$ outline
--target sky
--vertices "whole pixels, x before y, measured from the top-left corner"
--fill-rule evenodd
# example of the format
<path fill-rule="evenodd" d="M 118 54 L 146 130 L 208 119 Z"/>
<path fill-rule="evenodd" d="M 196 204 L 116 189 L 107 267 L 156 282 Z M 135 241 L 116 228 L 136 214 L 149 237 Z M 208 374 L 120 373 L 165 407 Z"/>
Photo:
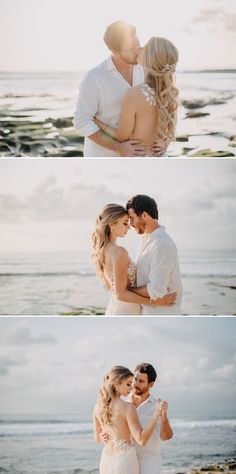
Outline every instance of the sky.
<path fill-rule="evenodd" d="M 142 2 L 119 0 L 100 0 L 96 2 L 92 0 L 0 0 L 0 71 L 22 71 L 53 70 L 66 71 L 70 70 L 83 71 L 89 69 L 103 60 L 108 52 L 103 42 L 103 36 L 106 26 L 119 19 L 135 25 L 142 45 L 146 43 L 152 36 L 164 36 L 174 42 L 180 52 L 180 58 L 179 69 L 224 68 L 236 68 L 236 61 L 234 52 L 236 37 L 236 7 L 235 0 L 180 0 L 176 2 L 171 1 L 149 0 L 146 4 Z"/>
<path fill-rule="evenodd" d="M 0 414 L 49 414 L 78 413 L 83 419 L 90 418 L 92 410 L 102 378 L 111 367 L 116 364 L 126 366 L 133 370 L 136 364 L 145 361 L 153 364 L 158 374 L 158 380 L 152 392 L 154 396 L 168 399 L 170 406 L 170 414 L 175 416 L 183 412 L 214 413 L 223 416 L 227 411 L 235 414 L 236 384 L 235 318 L 150 318 L 146 319 L 132 318 L 122 318 L 21 318 L 0 318 Z"/>
<path fill-rule="evenodd" d="M 137 194 L 148 194 L 156 200 L 159 208 L 159 221 L 175 241 L 180 251 L 198 249 L 235 249 L 236 225 L 235 182 L 236 164 L 235 160 L 184 160 L 168 159 L 164 160 L 140 159 L 119 160 L 113 159 L 95 159 L 85 160 L 81 159 L 39 160 L 31 159 L 25 160 L 8 159 L 0 161 L 0 220 L 1 224 L 0 241 L 1 253 L 14 252 L 91 251 L 91 237 L 96 217 L 105 204 L 113 202 L 124 205 L 131 196 Z M 120 242 L 135 259 L 140 239 L 133 228 Z"/>

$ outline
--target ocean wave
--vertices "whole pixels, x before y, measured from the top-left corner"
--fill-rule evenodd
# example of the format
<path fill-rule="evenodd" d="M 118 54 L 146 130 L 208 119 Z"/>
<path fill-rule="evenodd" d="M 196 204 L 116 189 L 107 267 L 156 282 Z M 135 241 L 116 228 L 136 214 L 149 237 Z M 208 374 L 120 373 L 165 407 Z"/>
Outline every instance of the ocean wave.
<path fill-rule="evenodd" d="M 200 272 L 193 273 L 187 272 L 181 273 L 182 278 L 192 278 L 190 279 L 197 278 L 215 278 L 219 279 L 222 278 L 226 279 L 231 278 L 235 278 L 236 276 L 235 271 L 229 272 L 228 270 L 226 274 L 226 272 L 212 272 L 208 273 Z"/>
<path fill-rule="evenodd" d="M 27 436 L 45 436 L 76 435 L 87 434 L 92 433 L 93 428 L 92 423 L 78 423 L 64 422 L 60 421 L 59 423 L 51 421 L 52 422 L 29 422 L 25 421 L 15 422 L 11 421 L 10 423 L 6 422 L 2 422 L 0 426 L 0 437 Z"/>
<path fill-rule="evenodd" d="M 92 434 L 93 428 L 92 423 L 82 423 L 58 420 L 54 420 L 38 422 L 33 420 L 24 420 L 17 422 L 14 420 L 0 420 L 0 437 L 26 436 L 63 436 Z M 231 428 L 236 428 L 236 419 L 197 420 L 191 420 L 173 419 L 172 424 L 173 428 L 179 430 L 190 430 L 212 428 L 220 428 L 224 427 Z"/>
<path fill-rule="evenodd" d="M 46 277 L 75 276 L 84 276 L 82 277 L 96 276 L 96 273 L 93 271 L 80 270 L 82 271 L 67 271 L 69 272 L 63 271 L 65 272 L 61 271 L 55 272 L 57 271 L 47 272 L 6 272 L 0 273 L 0 277 Z"/>
<path fill-rule="evenodd" d="M 96 276 L 95 270 L 89 270 L 67 271 L 31 271 L 13 272 L 15 271 L 0 272 L 0 277 L 45 277 L 76 276 L 85 277 Z M 190 270 L 181 273 L 182 278 L 192 278 L 190 279 L 199 278 L 208 278 L 208 279 L 212 278 L 223 279 L 236 278 L 236 274 L 235 271 L 225 270 L 225 272 L 205 272 L 201 271 L 197 272 L 193 272 Z"/>
<path fill-rule="evenodd" d="M 189 420 L 173 419 L 172 422 L 173 427 L 180 428 L 188 429 L 203 428 L 208 428 L 227 427 L 236 427 L 236 419 L 227 419 L 205 420 Z"/>
<path fill-rule="evenodd" d="M 53 95 L 52 94 L 44 93 L 37 93 L 39 94 L 31 93 L 22 94 L 12 93 L 8 93 L 6 94 L 0 95 L 0 99 L 17 98 L 15 99 L 22 98 L 27 98 L 36 97 L 40 98 L 49 97 L 53 97 Z"/>

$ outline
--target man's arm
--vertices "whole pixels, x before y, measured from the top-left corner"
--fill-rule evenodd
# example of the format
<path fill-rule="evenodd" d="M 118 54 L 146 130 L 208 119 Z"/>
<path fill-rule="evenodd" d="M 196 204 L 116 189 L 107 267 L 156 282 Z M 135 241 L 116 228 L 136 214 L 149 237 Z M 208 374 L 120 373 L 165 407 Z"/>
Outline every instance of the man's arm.
<path fill-rule="evenodd" d="M 170 425 L 167 412 L 168 412 L 168 403 L 165 399 L 160 402 L 161 418 L 160 437 L 162 441 L 165 441 L 171 439 L 173 436 L 173 431 Z"/>
<path fill-rule="evenodd" d="M 121 143 L 100 130 L 98 126 L 95 123 L 93 119 L 97 113 L 99 108 L 99 91 L 96 84 L 96 79 L 94 76 L 92 71 L 89 71 L 82 79 L 80 84 L 79 91 L 73 123 L 75 128 L 80 134 L 82 136 L 88 137 L 97 144 L 114 152 L 122 156 L 142 156 L 145 154 L 144 147 L 140 147 L 139 144 L 140 140 L 129 140 Z"/>
<path fill-rule="evenodd" d="M 114 139 L 110 136 L 100 130 L 88 137 L 97 144 L 101 146 L 111 150 L 123 157 L 141 156 L 145 156 L 145 147 L 139 146 L 140 140 L 129 140 L 122 143 Z"/>
<path fill-rule="evenodd" d="M 163 241 L 157 244 L 152 250 L 150 257 L 150 261 L 149 280 L 147 286 L 147 291 L 151 299 L 154 300 L 158 298 L 161 298 L 168 293 L 168 285 L 170 273 L 173 267 L 173 249 L 167 242 Z"/>
<path fill-rule="evenodd" d="M 172 306 L 174 305 L 176 301 L 177 294 L 175 291 L 174 293 L 170 293 L 165 295 L 161 298 L 157 298 L 151 301 L 151 305 L 154 306 Z M 150 299 L 150 296 L 146 285 L 142 287 L 135 287 L 129 288 L 129 290 L 136 294 Z"/>

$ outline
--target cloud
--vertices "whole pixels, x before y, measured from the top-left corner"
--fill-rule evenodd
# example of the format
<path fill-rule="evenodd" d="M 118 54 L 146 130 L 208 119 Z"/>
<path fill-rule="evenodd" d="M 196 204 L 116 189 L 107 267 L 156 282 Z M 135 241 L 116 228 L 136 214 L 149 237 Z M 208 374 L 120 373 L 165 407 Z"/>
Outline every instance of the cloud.
<path fill-rule="evenodd" d="M 227 379 L 233 375 L 235 371 L 235 364 L 231 363 L 228 363 L 218 368 L 213 371 L 213 375 L 214 375 L 219 378 L 223 379 Z"/>
<path fill-rule="evenodd" d="M 236 30 L 235 25 L 236 27 L 236 13 L 232 12 L 226 12 L 221 6 L 217 8 L 210 8 L 201 10 L 197 15 L 193 18 L 191 23 L 194 25 L 203 25 L 207 24 L 212 31 L 216 31 L 218 32 L 223 30 L 226 33 L 235 34 Z"/>
<path fill-rule="evenodd" d="M 158 374 L 158 380 L 154 390 L 155 395 L 160 389 L 160 395 L 169 398 L 173 401 L 176 397 L 182 401 L 183 407 L 187 401 L 191 404 L 197 397 L 212 399 L 212 393 L 220 393 L 222 406 L 229 393 L 234 393 L 235 388 L 232 382 L 233 374 L 231 366 L 235 357 L 233 330 L 235 321 L 209 320 L 194 318 L 154 318 L 141 320 L 134 318 L 114 318 L 89 320 L 85 318 L 65 319 L 33 318 L 22 323 L 15 328 L 11 321 L 7 321 L 4 350 L 1 357 L 0 370 L 4 376 L 1 389 L 0 400 L 9 412 L 11 402 L 15 412 L 23 410 L 41 412 L 46 406 L 51 414 L 59 410 L 79 409 L 84 413 L 95 401 L 102 378 L 113 364 L 127 365 L 132 370 L 138 362 L 148 361 L 156 367 Z M 42 352 L 37 344 L 42 340 L 45 329 L 47 334 L 52 334 L 57 338 L 58 344 L 44 344 Z M 33 336 L 36 326 L 40 336 Z M 14 367 L 21 364 L 20 368 Z"/>
<path fill-rule="evenodd" d="M 53 336 L 49 334 L 44 334 L 37 336 L 36 337 L 32 336 L 30 328 L 27 325 L 23 324 L 16 328 L 11 331 L 8 336 L 8 340 L 7 340 L 10 345 L 19 345 L 26 346 L 34 344 L 53 344 L 57 343 L 57 339 Z"/>
<path fill-rule="evenodd" d="M 0 376 L 6 376 L 10 374 L 9 368 L 14 367 L 18 367 L 24 365 L 24 359 L 20 358 L 22 357 L 16 358 L 16 359 L 11 356 L 7 357 L 1 356 L 0 359 Z"/>
<path fill-rule="evenodd" d="M 107 202 L 125 202 L 126 198 L 122 192 L 116 193 L 108 189 L 106 185 L 88 185 L 78 182 L 70 186 L 64 188 L 58 185 L 56 177 L 51 175 L 38 185 L 34 191 L 26 196 L 18 196 L 11 194 L 4 194 L 0 195 L 0 217 L 2 222 L 9 223 L 23 223 L 29 221 L 52 221 L 77 219 L 87 220 L 92 214 L 93 218 Z"/>

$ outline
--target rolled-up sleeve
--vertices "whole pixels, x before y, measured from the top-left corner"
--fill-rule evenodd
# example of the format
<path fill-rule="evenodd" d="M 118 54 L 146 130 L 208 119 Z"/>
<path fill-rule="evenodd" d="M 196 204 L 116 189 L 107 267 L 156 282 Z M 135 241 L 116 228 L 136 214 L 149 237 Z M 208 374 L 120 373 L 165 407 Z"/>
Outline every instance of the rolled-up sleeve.
<path fill-rule="evenodd" d="M 94 123 L 93 118 L 96 114 L 98 110 L 99 102 L 99 92 L 96 84 L 96 80 L 93 75 L 91 70 L 84 75 L 80 83 L 79 88 L 79 93 L 76 106 L 76 110 L 74 115 L 73 124 L 76 130 L 83 136 L 89 136 L 95 133 L 99 130 L 99 127 Z"/>
<path fill-rule="evenodd" d="M 153 249 L 151 253 L 150 264 L 149 281 L 147 285 L 147 290 L 151 299 L 162 298 L 168 291 L 168 286 L 170 271 L 172 270 L 173 260 L 173 249 L 165 242 L 163 242 Z"/>

